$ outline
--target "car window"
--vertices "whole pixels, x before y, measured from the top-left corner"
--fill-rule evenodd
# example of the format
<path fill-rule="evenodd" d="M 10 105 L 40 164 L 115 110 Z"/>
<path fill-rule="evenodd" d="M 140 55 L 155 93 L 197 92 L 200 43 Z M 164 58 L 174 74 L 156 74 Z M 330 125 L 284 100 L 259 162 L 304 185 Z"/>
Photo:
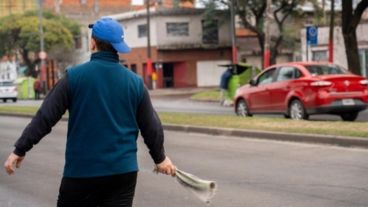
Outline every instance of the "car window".
<path fill-rule="evenodd" d="M 310 72 L 312 76 L 321 75 L 325 75 L 342 74 L 346 74 L 347 72 L 346 70 L 336 65 L 309 65 L 305 66 L 309 72 Z"/>
<path fill-rule="evenodd" d="M 280 68 L 277 76 L 276 81 L 282 81 L 287 80 L 296 79 L 300 77 L 301 77 L 301 72 L 297 69 L 293 67 L 284 67 Z"/>
<path fill-rule="evenodd" d="M 271 69 L 267 71 L 260 75 L 257 81 L 258 85 L 261 85 L 273 82 L 273 75 L 275 71 L 275 69 Z"/>

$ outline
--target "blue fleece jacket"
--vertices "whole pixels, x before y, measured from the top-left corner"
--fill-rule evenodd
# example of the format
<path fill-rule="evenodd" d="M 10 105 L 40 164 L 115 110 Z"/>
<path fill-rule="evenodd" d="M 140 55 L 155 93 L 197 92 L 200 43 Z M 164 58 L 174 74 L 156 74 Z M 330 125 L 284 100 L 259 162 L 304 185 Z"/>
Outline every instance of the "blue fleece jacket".
<path fill-rule="evenodd" d="M 69 100 L 69 121 L 66 152 L 66 161 L 64 171 L 64 177 L 86 177 L 105 176 L 130 172 L 138 170 L 137 157 L 137 146 L 136 141 L 139 130 L 136 118 L 138 106 L 142 99 L 144 91 L 144 85 L 142 79 L 119 64 L 118 55 L 110 52 L 99 52 L 92 54 L 90 61 L 67 70 L 70 99 Z"/>

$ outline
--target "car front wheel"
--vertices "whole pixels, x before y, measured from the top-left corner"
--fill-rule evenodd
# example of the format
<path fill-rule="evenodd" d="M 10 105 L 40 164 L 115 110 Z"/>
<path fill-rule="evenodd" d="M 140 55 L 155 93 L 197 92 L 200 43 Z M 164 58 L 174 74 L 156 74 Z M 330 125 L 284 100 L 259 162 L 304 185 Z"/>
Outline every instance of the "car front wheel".
<path fill-rule="evenodd" d="M 359 114 L 359 112 L 352 112 L 348 113 L 344 113 L 340 115 L 343 121 L 355 121 L 357 118 Z"/>
<path fill-rule="evenodd" d="M 241 99 L 243 100 L 239 100 L 236 105 L 236 114 L 239 116 L 244 116 L 242 117 L 249 116 L 249 117 L 253 115 L 249 113 L 249 109 L 245 101 L 246 100 Z"/>
<path fill-rule="evenodd" d="M 301 101 L 297 100 L 293 100 L 289 107 L 289 114 L 291 119 L 296 120 L 300 120 L 304 119 L 305 120 L 309 118 L 309 116 L 306 112 L 304 107 Z"/>

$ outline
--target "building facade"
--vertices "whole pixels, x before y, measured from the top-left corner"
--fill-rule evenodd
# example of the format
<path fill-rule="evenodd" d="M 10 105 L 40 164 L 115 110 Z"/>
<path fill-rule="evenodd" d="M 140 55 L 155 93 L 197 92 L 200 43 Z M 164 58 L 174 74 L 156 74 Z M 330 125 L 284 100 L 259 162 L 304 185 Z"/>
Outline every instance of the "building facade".
<path fill-rule="evenodd" d="M 35 10 L 38 8 L 37 5 L 37 1 L 35 0 L 0 0 L 0 17 L 7 16 L 13 14 L 23 13 L 23 12 L 31 10 Z"/>
<path fill-rule="evenodd" d="M 151 8 L 150 17 L 150 37 L 151 49 L 154 71 L 157 75 L 156 88 L 169 88 L 218 86 L 221 74 L 225 69 L 218 65 L 229 63 L 231 59 L 231 46 L 230 25 L 227 21 L 221 23 L 215 19 L 210 28 L 207 27 L 203 15 L 205 10 L 201 9 L 191 9 L 185 8 L 169 9 Z M 138 11 L 111 16 L 123 24 L 126 33 L 125 38 L 128 44 L 132 48 L 132 52 L 121 56 L 123 63 L 136 73 L 143 77 L 147 85 L 150 81 L 147 72 L 147 14 L 145 10 Z"/>
<path fill-rule="evenodd" d="M 328 49 L 329 31 L 329 27 L 319 27 L 317 37 L 317 45 L 307 45 L 306 38 L 306 29 L 301 29 L 301 39 L 302 45 L 301 51 L 303 61 L 328 61 Z M 363 35 L 368 33 L 368 21 L 363 21 L 357 28 L 356 32 L 357 34 L 358 46 L 360 58 L 361 68 L 361 74 L 366 77 L 368 77 L 368 35 Z M 344 41 L 341 26 L 335 26 L 334 31 L 334 43 L 333 56 L 334 63 L 342 66 L 346 68 L 348 67 Z"/>

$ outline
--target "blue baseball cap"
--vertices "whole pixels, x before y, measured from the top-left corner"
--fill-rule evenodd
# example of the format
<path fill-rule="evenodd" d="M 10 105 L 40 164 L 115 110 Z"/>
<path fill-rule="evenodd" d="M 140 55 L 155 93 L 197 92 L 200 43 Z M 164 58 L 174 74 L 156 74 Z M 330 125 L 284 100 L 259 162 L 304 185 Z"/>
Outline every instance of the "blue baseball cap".
<path fill-rule="evenodd" d="M 132 49 L 125 43 L 124 38 L 124 31 L 121 25 L 115 20 L 109 17 L 103 17 L 99 19 L 93 24 L 90 24 L 88 27 L 92 29 L 92 37 L 93 37 L 101 41 L 103 41 L 111 44 L 115 50 L 120 53 L 129 53 Z"/>

